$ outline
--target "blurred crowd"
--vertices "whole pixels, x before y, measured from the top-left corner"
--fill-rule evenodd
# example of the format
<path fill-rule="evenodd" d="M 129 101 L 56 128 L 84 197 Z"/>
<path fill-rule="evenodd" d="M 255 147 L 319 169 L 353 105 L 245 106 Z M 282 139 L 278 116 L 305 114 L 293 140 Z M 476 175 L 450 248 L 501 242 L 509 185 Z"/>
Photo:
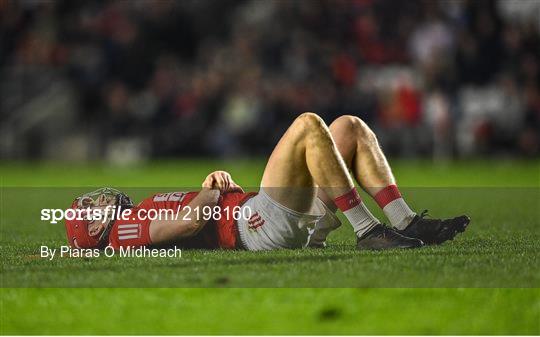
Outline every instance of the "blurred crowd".
<path fill-rule="evenodd" d="M 540 0 L 424 0 L 401 1 L 385 0 L 253 0 L 249 1 L 213 0 L 54 1 L 0 0 L 0 157 L 5 159 L 40 158 L 75 160 L 105 159 L 122 162 L 173 156 L 209 156 L 220 157 L 267 155 L 290 123 L 300 112 L 315 111 L 328 122 L 342 114 L 357 115 L 376 131 L 383 149 L 391 155 L 445 158 L 481 155 L 538 156 L 540 148 Z"/>

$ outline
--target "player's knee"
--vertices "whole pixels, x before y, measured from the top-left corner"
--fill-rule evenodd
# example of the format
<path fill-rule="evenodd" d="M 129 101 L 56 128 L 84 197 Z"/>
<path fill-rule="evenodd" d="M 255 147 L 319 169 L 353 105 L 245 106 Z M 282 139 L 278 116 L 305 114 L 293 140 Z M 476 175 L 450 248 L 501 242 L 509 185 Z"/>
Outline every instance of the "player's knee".
<path fill-rule="evenodd" d="M 307 132 L 316 132 L 323 131 L 325 127 L 325 123 L 324 123 L 323 119 L 316 114 L 311 112 L 305 112 L 298 116 L 295 122 L 302 131 Z"/>
<path fill-rule="evenodd" d="M 376 139 L 376 135 L 365 122 L 358 117 L 350 115 L 343 115 L 336 119 L 332 124 L 333 127 L 340 129 L 340 133 L 349 135 L 353 134 L 357 136 L 360 141 L 365 141 L 370 142 Z"/>

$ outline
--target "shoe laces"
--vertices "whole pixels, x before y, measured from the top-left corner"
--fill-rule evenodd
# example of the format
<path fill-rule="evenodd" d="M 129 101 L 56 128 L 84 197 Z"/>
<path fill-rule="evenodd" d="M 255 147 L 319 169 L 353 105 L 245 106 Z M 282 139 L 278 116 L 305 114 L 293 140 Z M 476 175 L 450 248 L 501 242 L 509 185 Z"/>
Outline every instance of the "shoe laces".
<path fill-rule="evenodd" d="M 429 213 L 429 212 L 426 208 L 425 211 L 424 209 L 420 215 L 420 218 L 425 218 L 430 216 Z"/>
<path fill-rule="evenodd" d="M 437 219 L 431 218 L 431 215 L 429 214 L 427 209 L 426 209 L 422 211 L 423 212 L 419 215 L 419 219 L 425 220 L 426 222 L 434 224 L 433 223 L 441 224 L 442 222 L 442 220 L 441 219 Z"/>
<path fill-rule="evenodd" d="M 396 234 L 396 233 L 393 228 L 383 223 L 380 224 L 383 226 L 382 237 L 385 238 L 388 236 L 390 236 L 390 237 Z"/>
<path fill-rule="evenodd" d="M 387 234 L 387 233 L 390 229 L 391 228 L 384 223 L 383 223 L 378 224 L 382 227 L 382 230 L 380 234 L 379 235 L 383 237 L 381 238 L 386 238 Z"/>

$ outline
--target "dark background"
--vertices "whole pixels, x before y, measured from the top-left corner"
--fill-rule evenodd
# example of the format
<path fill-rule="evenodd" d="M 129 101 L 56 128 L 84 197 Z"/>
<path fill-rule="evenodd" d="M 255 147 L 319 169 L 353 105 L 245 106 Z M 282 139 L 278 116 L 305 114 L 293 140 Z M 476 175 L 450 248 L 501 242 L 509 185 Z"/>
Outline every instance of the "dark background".
<path fill-rule="evenodd" d="M 540 2 L 535 0 L 509 1 L 379 1 L 375 0 L 325 1 L 229 1 L 0 1 L 0 159 L 110 160 L 124 163 L 164 157 L 207 156 L 224 158 L 267 155 L 291 121 L 303 111 L 315 111 L 328 122 L 342 114 L 358 115 L 375 130 L 385 151 L 394 156 L 410 157 L 459 158 L 475 156 L 537 157 L 540 149 Z"/>

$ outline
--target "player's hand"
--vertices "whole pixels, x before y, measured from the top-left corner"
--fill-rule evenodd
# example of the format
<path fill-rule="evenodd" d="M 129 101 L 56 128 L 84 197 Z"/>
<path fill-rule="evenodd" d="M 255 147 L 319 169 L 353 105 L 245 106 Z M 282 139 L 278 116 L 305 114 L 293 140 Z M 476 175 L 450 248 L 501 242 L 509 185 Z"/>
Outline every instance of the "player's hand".
<path fill-rule="evenodd" d="M 238 192 L 244 193 L 243 189 L 237 184 L 233 181 L 231 176 L 228 172 L 222 171 L 214 171 L 208 175 L 202 184 L 203 188 L 215 189 L 219 189 L 221 193 L 225 193 Z"/>

